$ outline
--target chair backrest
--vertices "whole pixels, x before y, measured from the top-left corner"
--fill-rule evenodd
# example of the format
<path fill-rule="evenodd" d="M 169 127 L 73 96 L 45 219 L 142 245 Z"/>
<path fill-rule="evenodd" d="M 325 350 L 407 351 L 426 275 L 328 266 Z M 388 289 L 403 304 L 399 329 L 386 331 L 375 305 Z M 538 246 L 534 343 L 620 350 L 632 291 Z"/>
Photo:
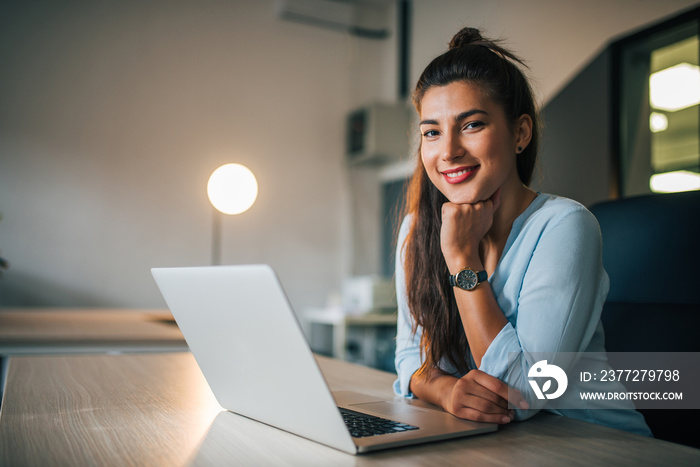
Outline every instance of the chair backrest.
<path fill-rule="evenodd" d="M 606 351 L 611 352 L 699 352 L 700 346 L 697 331 L 700 327 L 700 191 L 672 194 L 648 195 L 600 203 L 589 208 L 599 221 L 603 240 L 603 262 L 610 279 L 610 291 L 603 309 L 602 319 L 605 335 Z M 641 410 L 656 438 L 700 447 L 695 428 L 688 426 L 688 420 L 696 420 L 700 411 L 670 410 Z M 610 355 L 610 363 L 615 366 L 614 355 Z"/>
<path fill-rule="evenodd" d="M 599 221 L 603 240 L 603 262 L 610 279 L 610 289 L 602 316 L 606 337 L 606 349 L 611 352 L 636 351 L 700 351 L 700 341 L 696 337 L 696 331 L 700 325 L 700 192 L 680 193 L 642 196 L 600 203 L 590 208 Z"/>
<path fill-rule="evenodd" d="M 603 238 L 603 262 L 612 282 L 608 300 L 618 302 L 700 304 L 700 191 L 682 193 L 647 195 L 600 203 L 590 207 L 599 222 Z"/>

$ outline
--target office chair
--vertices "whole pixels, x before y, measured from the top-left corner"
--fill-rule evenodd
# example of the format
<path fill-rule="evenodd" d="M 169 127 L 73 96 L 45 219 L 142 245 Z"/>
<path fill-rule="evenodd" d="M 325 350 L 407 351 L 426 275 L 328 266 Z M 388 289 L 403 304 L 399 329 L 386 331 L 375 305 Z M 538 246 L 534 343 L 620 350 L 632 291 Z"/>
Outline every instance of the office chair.
<path fill-rule="evenodd" d="M 700 328 L 700 191 L 682 193 L 647 195 L 599 203 L 589 208 L 599 221 L 603 240 L 603 262 L 610 279 L 610 290 L 602 313 L 606 350 L 610 352 L 700 352 L 700 340 L 697 333 Z M 700 448 L 697 426 L 700 410 L 640 410 L 656 438 Z"/>

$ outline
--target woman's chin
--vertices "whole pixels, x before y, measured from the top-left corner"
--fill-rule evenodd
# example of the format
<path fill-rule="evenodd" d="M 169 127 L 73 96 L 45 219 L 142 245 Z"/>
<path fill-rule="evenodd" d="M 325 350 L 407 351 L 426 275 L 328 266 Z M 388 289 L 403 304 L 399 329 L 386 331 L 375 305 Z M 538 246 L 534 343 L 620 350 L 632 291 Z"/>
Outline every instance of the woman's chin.
<path fill-rule="evenodd" d="M 478 194 L 470 193 L 449 193 L 447 194 L 443 193 L 450 202 L 454 204 L 475 204 L 483 200 Z"/>

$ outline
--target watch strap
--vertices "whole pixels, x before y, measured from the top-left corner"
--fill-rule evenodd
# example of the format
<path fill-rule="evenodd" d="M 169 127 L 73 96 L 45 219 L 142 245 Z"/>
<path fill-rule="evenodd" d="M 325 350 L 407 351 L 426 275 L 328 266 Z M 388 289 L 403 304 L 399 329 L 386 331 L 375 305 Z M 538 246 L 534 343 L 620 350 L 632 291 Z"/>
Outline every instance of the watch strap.
<path fill-rule="evenodd" d="M 457 285 L 456 282 L 456 278 L 457 274 L 453 275 L 450 274 L 449 277 L 449 283 L 451 287 L 455 287 Z"/>

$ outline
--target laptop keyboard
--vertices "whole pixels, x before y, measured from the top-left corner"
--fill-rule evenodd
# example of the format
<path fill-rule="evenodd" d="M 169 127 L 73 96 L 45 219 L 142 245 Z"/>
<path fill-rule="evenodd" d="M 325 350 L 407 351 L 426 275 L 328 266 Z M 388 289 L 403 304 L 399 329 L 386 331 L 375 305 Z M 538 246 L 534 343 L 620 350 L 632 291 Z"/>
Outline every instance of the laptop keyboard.
<path fill-rule="evenodd" d="M 359 438 L 384 434 L 396 433 L 420 429 L 412 425 L 386 419 L 362 413 L 339 407 L 340 411 L 352 437 Z"/>

